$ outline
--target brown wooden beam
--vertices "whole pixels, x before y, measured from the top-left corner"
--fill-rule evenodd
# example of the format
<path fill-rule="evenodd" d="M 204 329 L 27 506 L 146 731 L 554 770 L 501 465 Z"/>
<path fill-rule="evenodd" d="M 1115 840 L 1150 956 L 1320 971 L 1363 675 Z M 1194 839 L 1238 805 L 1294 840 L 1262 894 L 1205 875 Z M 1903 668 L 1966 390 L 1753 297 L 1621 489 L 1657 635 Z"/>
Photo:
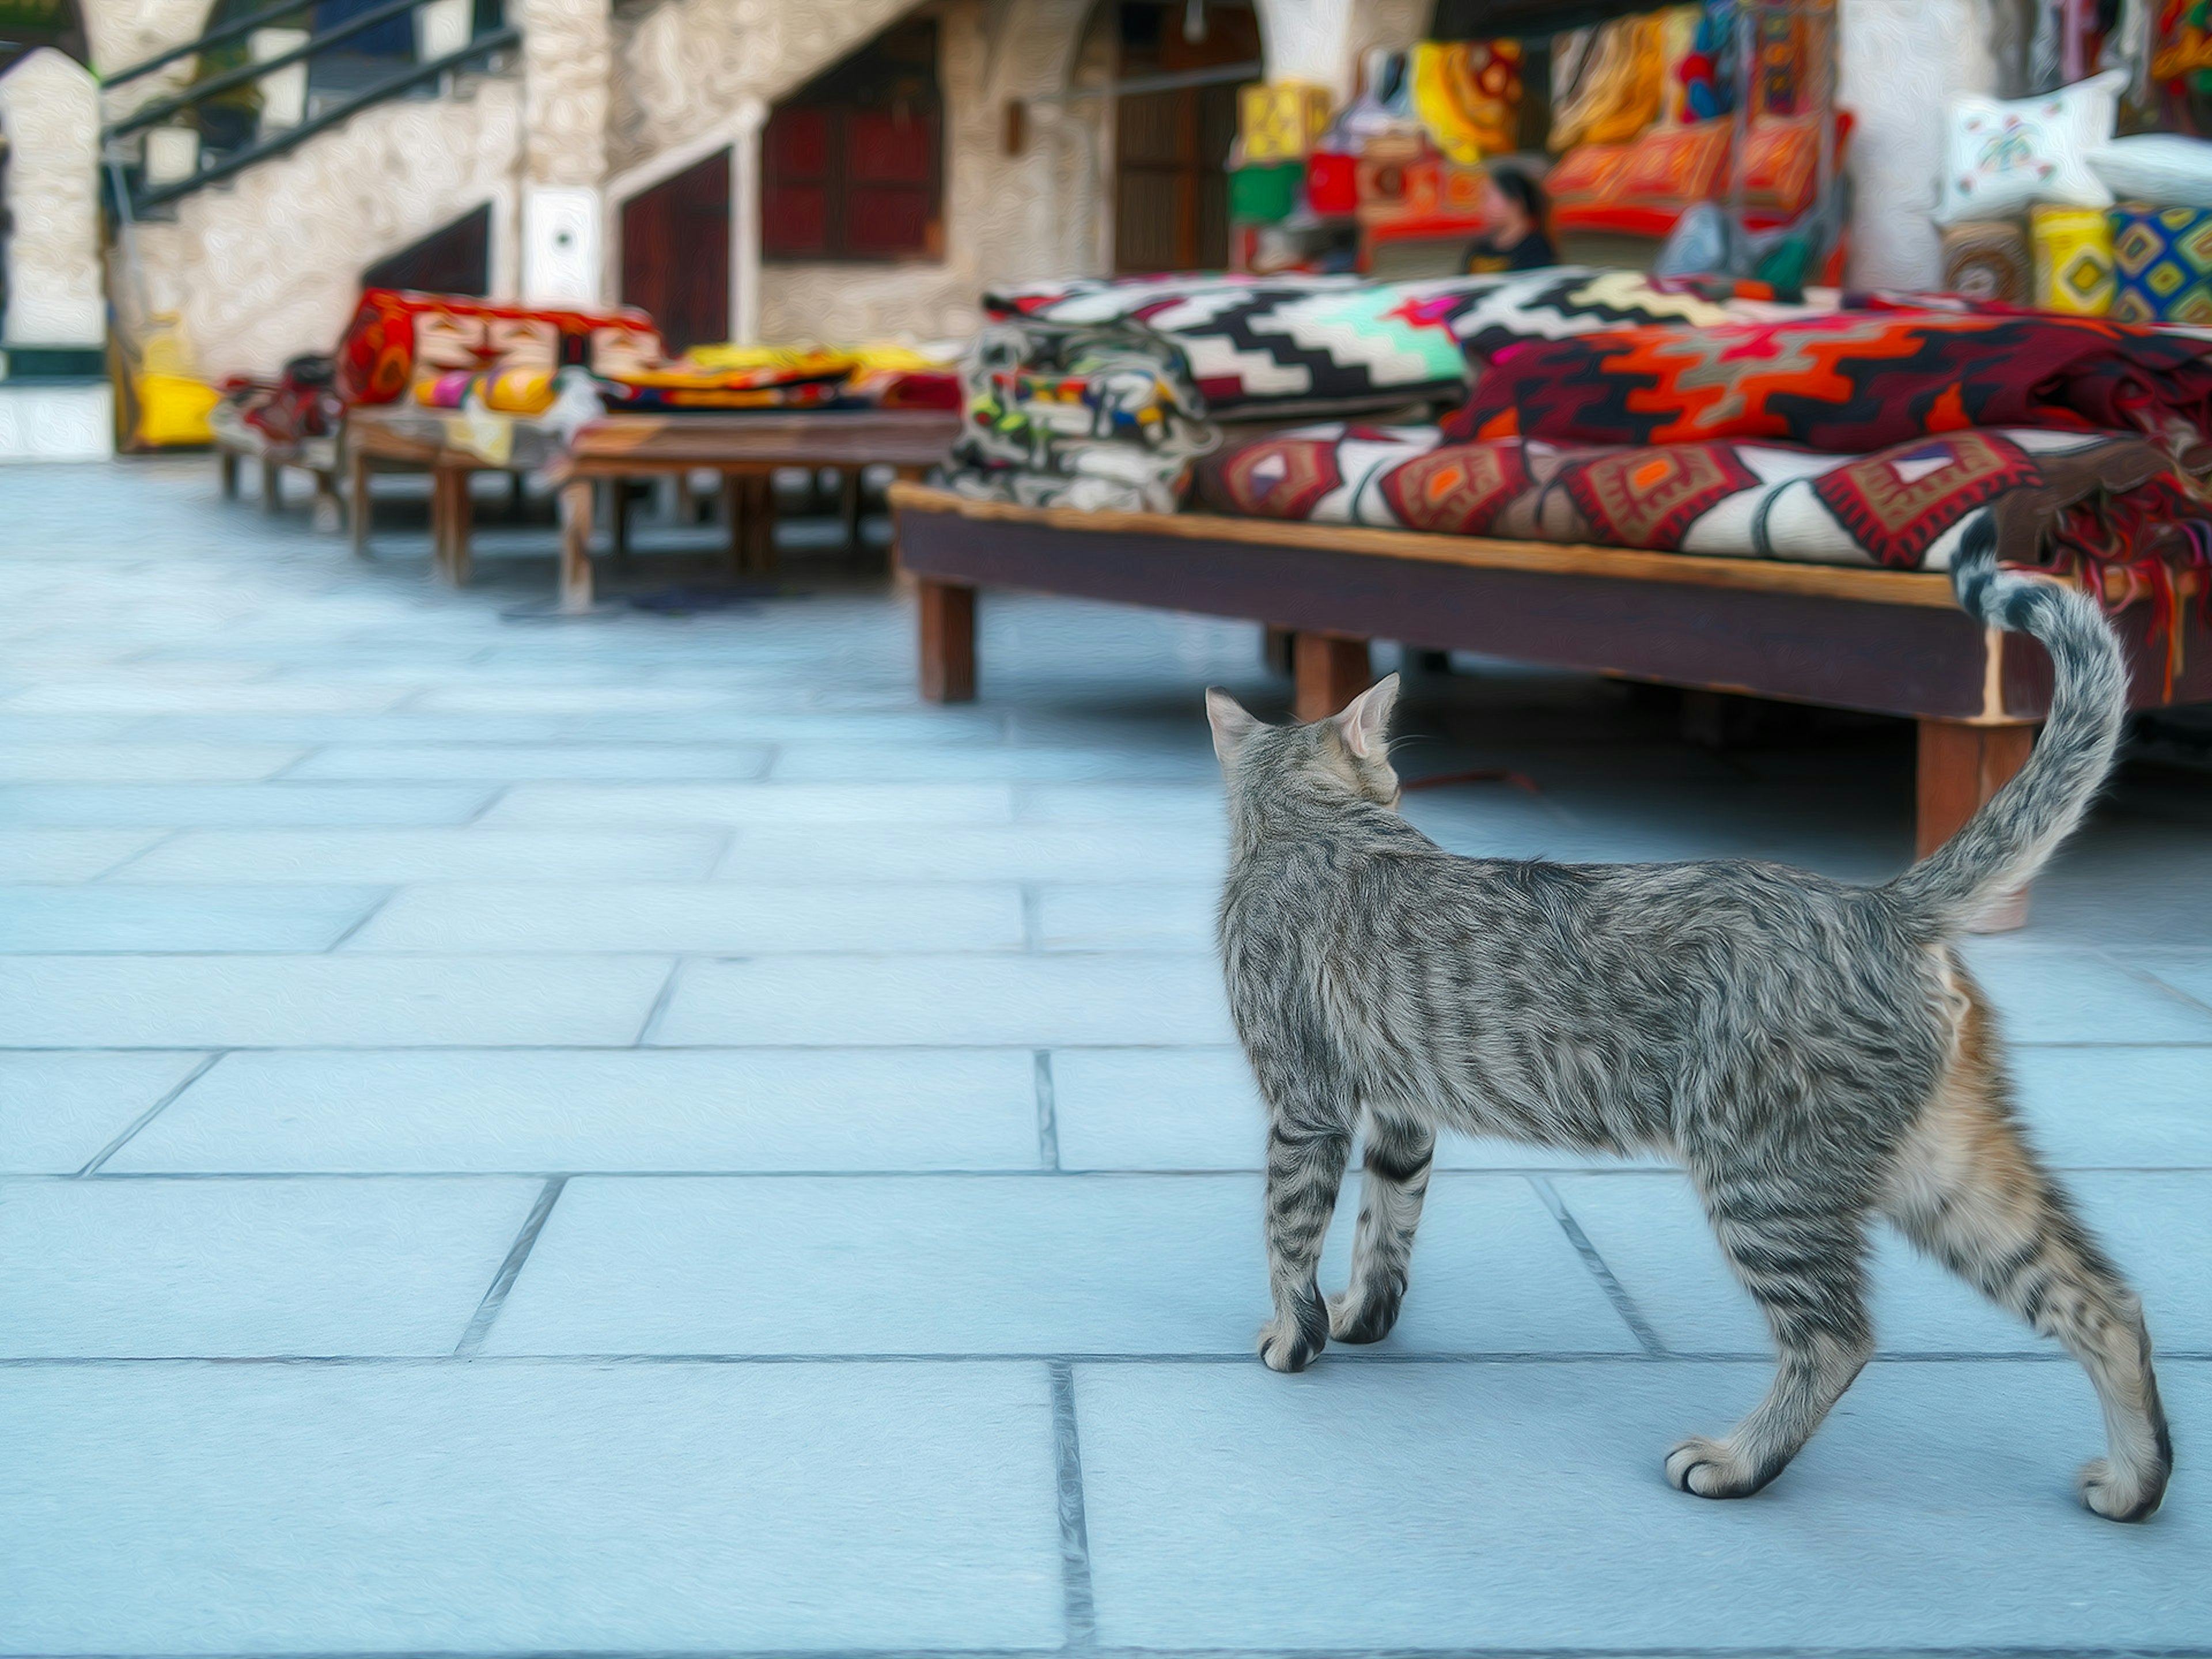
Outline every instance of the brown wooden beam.
<path fill-rule="evenodd" d="M 917 584 L 920 657 L 920 690 L 924 700 L 938 703 L 972 702 L 976 693 L 974 587 L 924 580 Z"/>
<path fill-rule="evenodd" d="M 1368 641 L 1301 631 L 1294 638 L 1295 714 L 1301 721 L 1317 721 L 1338 712 L 1372 683 L 1372 670 Z"/>
<path fill-rule="evenodd" d="M 1923 717 L 1918 723 L 1916 855 L 1923 858 L 1947 842 L 2022 768 L 2032 750 L 2035 728 L 2030 724 L 1984 725 Z M 1988 933 L 2021 927 L 2027 918 L 2027 892 L 2024 888 L 2008 896 L 1976 925 L 1974 931 Z"/>

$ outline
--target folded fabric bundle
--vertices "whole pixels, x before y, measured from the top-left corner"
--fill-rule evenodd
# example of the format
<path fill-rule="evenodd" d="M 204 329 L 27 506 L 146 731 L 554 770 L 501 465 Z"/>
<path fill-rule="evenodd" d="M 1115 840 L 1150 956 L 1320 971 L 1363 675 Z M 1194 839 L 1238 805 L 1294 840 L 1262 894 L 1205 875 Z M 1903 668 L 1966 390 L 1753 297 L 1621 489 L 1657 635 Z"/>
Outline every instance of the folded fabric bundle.
<path fill-rule="evenodd" d="M 2134 436 L 2026 429 L 1956 431 L 1855 456 L 1746 441 L 1705 441 L 1650 447 L 1567 447 L 1531 440 L 1451 441 L 1436 428 L 1328 425 L 1254 439 L 1206 457 L 1196 467 L 1195 497 L 1207 509 L 1236 515 L 1714 556 L 1911 569 L 1943 569 L 1973 515 L 1995 513 L 2002 546 L 2045 565 L 2137 569 L 2147 558 L 2204 568 L 2212 545 L 2212 506 L 2156 446 Z"/>
<path fill-rule="evenodd" d="M 1515 347 L 1497 353 L 1467 405 L 1443 423 L 1453 440 L 1521 436 L 1575 443 L 1682 443 L 1735 438 L 1778 438 L 1837 453 L 1863 453 L 1919 436 L 1984 426 L 2133 432 L 2150 436 L 2192 471 L 2212 461 L 2212 344 L 2183 334 L 2098 319 L 2033 314 L 1875 311 L 1692 330 L 1650 327 Z"/>
<path fill-rule="evenodd" d="M 963 422 L 945 481 L 963 494 L 1030 505 L 1173 512 L 1181 501 L 1191 460 L 1218 442 L 1180 354 L 1162 341 L 1132 343 L 1124 332 L 1026 323 L 984 330 L 963 367 Z"/>
<path fill-rule="evenodd" d="M 551 408 L 556 396 L 556 376 L 550 371 L 529 369 L 510 369 L 475 373 L 454 370 L 416 380 L 415 400 L 423 407 L 452 410 L 468 406 L 472 396 L 488 409 L 503 413 L 538 415 Z"/>

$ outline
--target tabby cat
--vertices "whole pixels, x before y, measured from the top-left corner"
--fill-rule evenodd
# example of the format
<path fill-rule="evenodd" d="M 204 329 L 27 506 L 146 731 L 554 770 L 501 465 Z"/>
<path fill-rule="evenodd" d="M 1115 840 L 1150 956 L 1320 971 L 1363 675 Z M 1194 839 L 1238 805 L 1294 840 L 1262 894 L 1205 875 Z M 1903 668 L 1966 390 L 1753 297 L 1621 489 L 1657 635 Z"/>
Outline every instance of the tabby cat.
<path fill-rule="evenodd" d="M 1986 515 L 1963 538 L 1954 580 L 1968 614 L 2041 640 L 2057 665 L 2051 719 L 2027 766 L 1945 846 L 1886 885 L 1857 887 L 1772 864 L 1565 865 L 1448 854 L 1402 820 L 1385 737 L 1397 681 L 1386 678 L 1331 720 L 1281 727 L 1261 724 L 1218 689 L 1206 703 L 1228 792 L 1232 846 L 1218 933 L 1234 1021 L 1269 1111 L 1266 1214 L 1273 1316 L 1258 1338 L 1267 1366 L 1295 1373 L 1336 1340 L 1377 1341 L 1395 1322 L 1439 1128 L 1589 1152 L 1663 1153 L 1689 1172 L 1730 1267 L 1764 1311 L 1779 1355 L 1770 1392 L 1723 1439 L 1686 1438 L 1666 1455 L 1666 1478 L 1680 1491 L 1715 1499 L 1755 1493 L 1786 1467 L 1873 1353 L 1864 1264 L 1870 1220 L 1879 1215 L 1993 1300 L 2064 1345 L 2088 1371 L 2104 1409 L 2109 1453 L 2080 1472 L 2081 1500 L 2102 1516 L 2140 1520 L 2160 1505 L 2172 1458 L 2140 1304 L 2021 1133 L 1992 1009 L 1955 950 L 1966 924 L 2031 878 L 2081 818 L 2110 769 L 2124 709 L 2125 668 L 2094 604 L 2053 583 L 1999 570 Z M 1348 1289 L 1322 1304 L 1315 1272 L 1357 1127 L 1364 1132 L 1364 1178 Z"/>

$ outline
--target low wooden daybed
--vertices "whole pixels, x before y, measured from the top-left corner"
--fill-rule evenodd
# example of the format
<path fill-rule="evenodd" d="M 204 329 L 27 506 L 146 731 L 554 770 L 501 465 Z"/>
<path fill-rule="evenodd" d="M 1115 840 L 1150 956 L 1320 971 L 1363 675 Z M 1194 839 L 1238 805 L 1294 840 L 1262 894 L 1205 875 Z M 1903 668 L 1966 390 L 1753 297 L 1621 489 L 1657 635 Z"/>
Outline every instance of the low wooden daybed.
<path fill-rule="evenodd" d="M 1030 508 L 901 483 L 891 490 L 898 562 L 919 585 L 921 692 L 933 702 L 964 702 L 975 695 L 975 596 L 979 588 L 1018 589 L 1246 619 L 1292 633 L 1297 713 L 1309 720 L 1336 709 L 1370 681 L 1369 641 L 1378 637 L 1425 649 L 1457 649 L 1650 682 L 1902 716 L 1918 721 L 1917 842 L 1923 854 L 1945 840 L 2022 764 L 2049 700 L 2050 660 L 2033 640 L 1976 627 L 1957 607 L 1946 574 L 1755 561 L 1215 516 Z M 2145 604 L 2127 607 L 2115 619 L 2133 665 L 2137 708 L 2212 699 L 2212 637 L 2185 602 L 2182 667 L 2166 690 L 2166 644 Z"/>

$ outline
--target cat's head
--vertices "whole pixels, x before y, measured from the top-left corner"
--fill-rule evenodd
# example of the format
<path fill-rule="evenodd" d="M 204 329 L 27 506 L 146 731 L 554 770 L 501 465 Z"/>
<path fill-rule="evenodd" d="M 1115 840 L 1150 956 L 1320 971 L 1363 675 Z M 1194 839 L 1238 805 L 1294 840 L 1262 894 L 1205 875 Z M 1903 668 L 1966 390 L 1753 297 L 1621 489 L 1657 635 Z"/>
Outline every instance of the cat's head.
<path fill-rule="evenodd" d="M 1353 700 L 1341 713 L 1318 721 L 1277 726 L 1258 720 L 1221 689 L 1209 688 L 1206 703 L 1213 741 L 1233 802 L 1257 793 L 1291 793 L 1322 799 L 1350 796 L 1388 809 L 1397 806 L 1401 783 L 1389 760 L 1388 724 L 1401 684 L 1394 672 Z"/>

